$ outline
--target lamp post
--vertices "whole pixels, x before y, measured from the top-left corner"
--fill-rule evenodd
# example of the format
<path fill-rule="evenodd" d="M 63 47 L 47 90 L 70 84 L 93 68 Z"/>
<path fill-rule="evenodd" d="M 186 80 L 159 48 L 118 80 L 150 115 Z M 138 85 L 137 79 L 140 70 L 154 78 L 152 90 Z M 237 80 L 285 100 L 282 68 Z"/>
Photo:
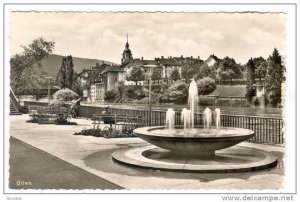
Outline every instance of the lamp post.
<path fill-rule="evenodd" d="M 148 76 L 149 78 L 149 123 L 148 123 L 150 127 L 151 125 L 151 118 L 152 120 L 151 111 L 152 111 L 151 106 L 151 95 L 152 79 L 151 77 L 153 73 L 153 68 L 158 66 L 154 65 L 144 65 L 145 68 L 146 66 L 149 70 Z"/>
<path fill-rule="evenodd" d="M 50 80 L 53 78 L 51 77 L 46 77 L 46 78 L 48 81 L 48 105 L 50 105 L 50 95 L 51 97 L 50 92 Z"/>

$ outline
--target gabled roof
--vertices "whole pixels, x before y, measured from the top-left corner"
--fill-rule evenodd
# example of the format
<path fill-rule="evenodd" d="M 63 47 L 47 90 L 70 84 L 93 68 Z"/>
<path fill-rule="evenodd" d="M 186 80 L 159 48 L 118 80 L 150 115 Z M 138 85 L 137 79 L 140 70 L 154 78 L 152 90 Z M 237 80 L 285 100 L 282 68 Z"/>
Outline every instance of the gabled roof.
<path fill-rule="evenodd" d="M 213 54 L 209 56 L 205 62 L 210 61 L 208 60 L 214 59 L 215 61 L 219 61 L 220 59 L 216 56 Z"/>
<path fill-rule="evenodd" d="M 211 93 L 207 95 L 210 96 L 216 96 L 221 98 L 224 97 L 228 98 L 232 97 L 236 97 L 245 98 L 246 90 L 246 85 L 217 85 L 216 89 Z"/>
<path fill-rule="evenodd" d="M 131 67 L 133 66 L 137 66 L 152 65 L 159 65 L 157 61 L 155 60 L 145 60 L 139 59 L 135 59 L 131 62 L 126 64 L 121 65 L 121 68 Z"/>
<path fill-rule="evenodd" d="M 86 72 L 90 72 L 90 74 L 96 74 L 102 72 L 107 66 L 111 66 L 107 64 L 103 64 L 97 67 L 98 66 L 96 66 L 85 69 L 87 68 L 85 68 L 78 74 L 79 76 Z"/>
<path fill-rule="evenodd" d="M 157 58 L 156 60 L 161 64 L 167 66 L 180 66 L 180 64 L 173 58 Z"/>
<path fill-rule="evenodd" d="M 119 67 L 121 66 L 115 65 L 111 66 L 107 66 L 101 73 L 102 74 L 104 74 L 108 72 L 123 72 L 123 69 L 121 68 Z"/>

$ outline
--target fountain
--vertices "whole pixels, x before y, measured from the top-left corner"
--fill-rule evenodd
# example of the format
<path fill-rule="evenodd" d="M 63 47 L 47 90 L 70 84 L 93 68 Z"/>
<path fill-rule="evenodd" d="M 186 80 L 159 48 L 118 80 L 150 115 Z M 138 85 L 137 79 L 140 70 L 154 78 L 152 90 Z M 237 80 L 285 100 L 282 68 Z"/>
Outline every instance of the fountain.
<path fill-rule="evenodd" d="M 132 148 L 114 152 L 113 159 L 119 162 L 139 167 L 175 171 L 208 172 L 234 172 L 251 171 L 265 168 L 273 166 L 277 164 L 277 158 L 267 152 L 239 146 L 234 146 L 241 142 L 251 138 L 255 135 L 254 131 L 248 129 L 228 127 L 221 127 L 220 122 L 220 109 L 216 108 L 214 114 L 214 119 L 215 127 L 212 127 L 212 113 L 210 108 L 204 109 L 203 118 L 204 125 L 195 125 L 194 113 L 197 112 L 198 100 L 198 93 L 196 81 L 192 80 L 190 84 L 188 102 L 190 110 L 184 108 L 181 113 L 181 122 L 184 126 L 175 126 L 175 111 L 172 109 L 168 109 L 166 115 L 166 126 L 157 126 L 137 128 L 133 131 L 134 134 L 152 145 L 142 147 Z"/>
<path fill-rule="evenodd" d="M 210 109 L 208 108 L 206 108 L 203 113 L 203 122 L 204 128 L 205 128 L 209 129 L 211 125 L 212 121 L 212 114 Z"/>
<path fill-rule="evenodd" d="M 192 113 L 191 115 L 191 110 L 189 110 L 185 108 L 184 108 L 181 113 L 181 121 L 183 124 L 183 128 L 184 130 L 192 127 L 191 123 L 191 119 Z"/>
<path fill-rule="evenodd" d="M 174 129 L 175 123 L 175 112 L 174 110 L 170 108 L 170 109 L 167 110 L 166 115 L 166 126 L 169 130 L 170 131 Z"/>
<path fill-rule="evenodd" d="M 220 128 L 221 121 L 220 114 L 220 110 L 221 109 L 217 108 L 215 110 L 215 125 L 217 130 L 221 129 Z"/>
<path fill-rule="evenodd" d="M 194 114 L 197 110 L 199 100 L 198 102 L 198 90 L 196 81 L 193 79 L 192 78 L 189 88 L 188 105 L 190 106 L 191 116 L 191 127 L 194 128 Z"/>

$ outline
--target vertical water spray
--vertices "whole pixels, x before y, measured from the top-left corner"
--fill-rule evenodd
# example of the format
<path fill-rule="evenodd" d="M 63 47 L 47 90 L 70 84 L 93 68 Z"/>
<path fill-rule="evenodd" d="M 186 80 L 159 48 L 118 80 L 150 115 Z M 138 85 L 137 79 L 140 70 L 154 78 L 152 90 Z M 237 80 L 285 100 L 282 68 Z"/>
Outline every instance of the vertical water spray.
<path fill-rule="evenodd" d="M 212 114 L 210 109 L 208 108 L 206 108 L 203 113 L 203 118 L 204 128 L 210 128 L 210 127 L 212 120 Z"/>
<path fill-rule="evenodd" d="M 183 124 L 184 129 L 190 128 L 191 126 L 191 111 L 185 108 L 184 107 L 181 113 L 181 121 Z"/>
<path fill-rule="evenodd" d="M 175 111 L 171 108 L 169 108 L 166 113 L 166 127 L 170 130 L 174 129 L 175 127 Z"/>
<path fill-rule="evenodd" d="M 196 81 L 193 79 L 191 79 L 191 82 L 189 88 L 189 92 L 188 103 L 190 107 L 191 115 L 191 127 L 194 128 L 194 114 L 197 110 L 198 104 L 198 90 Z"/>
<path fill-rule="evenodd" d="M 220 116 L 220 110 L 221 109 L 217 108 L 215 110 L 215 121 L 216 129 L 219 130 L 221 121 Z"/>

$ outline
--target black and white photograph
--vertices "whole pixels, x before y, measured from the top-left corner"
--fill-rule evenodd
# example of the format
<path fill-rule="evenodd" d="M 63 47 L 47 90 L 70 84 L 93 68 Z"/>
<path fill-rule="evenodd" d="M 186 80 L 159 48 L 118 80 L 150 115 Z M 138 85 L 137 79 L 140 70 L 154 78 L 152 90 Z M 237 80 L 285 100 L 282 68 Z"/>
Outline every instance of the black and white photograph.
<path fill-rule="evenodd" d="M 235 5 L 231 7 L 221 4 L 216 7 L 212 5 L 174 5 L 174 9 L 165 5 L 147 5 L 136 7 L 128 5 L 91 5 L 92 10 L 81 5 L 44 5 L 40 8 L 33 5 L 8 5 L 5 10 L 4 53 L 4 70 L 3 117 L 5 128 L 3 135 L 5 166 L 4 188 L 12 195 L 5 200 L 15 200 L 13 193 L 60 193 L 69 191 L 83 193 L 195 193 L 224 193 L 220 201 L 295 201 L 297 174 L 296 94 L 296 40 L 295 13 L 296 4 L 276 5 Z M 229 193 L 248 193 L 249 198 L 237 194 L 241 198 L 223 198 Z M 251 193 L 268 193 L 270 198 L 251 198 Z M 284 195 L 275 195 L 279 193 L 291 193 Z"/>

